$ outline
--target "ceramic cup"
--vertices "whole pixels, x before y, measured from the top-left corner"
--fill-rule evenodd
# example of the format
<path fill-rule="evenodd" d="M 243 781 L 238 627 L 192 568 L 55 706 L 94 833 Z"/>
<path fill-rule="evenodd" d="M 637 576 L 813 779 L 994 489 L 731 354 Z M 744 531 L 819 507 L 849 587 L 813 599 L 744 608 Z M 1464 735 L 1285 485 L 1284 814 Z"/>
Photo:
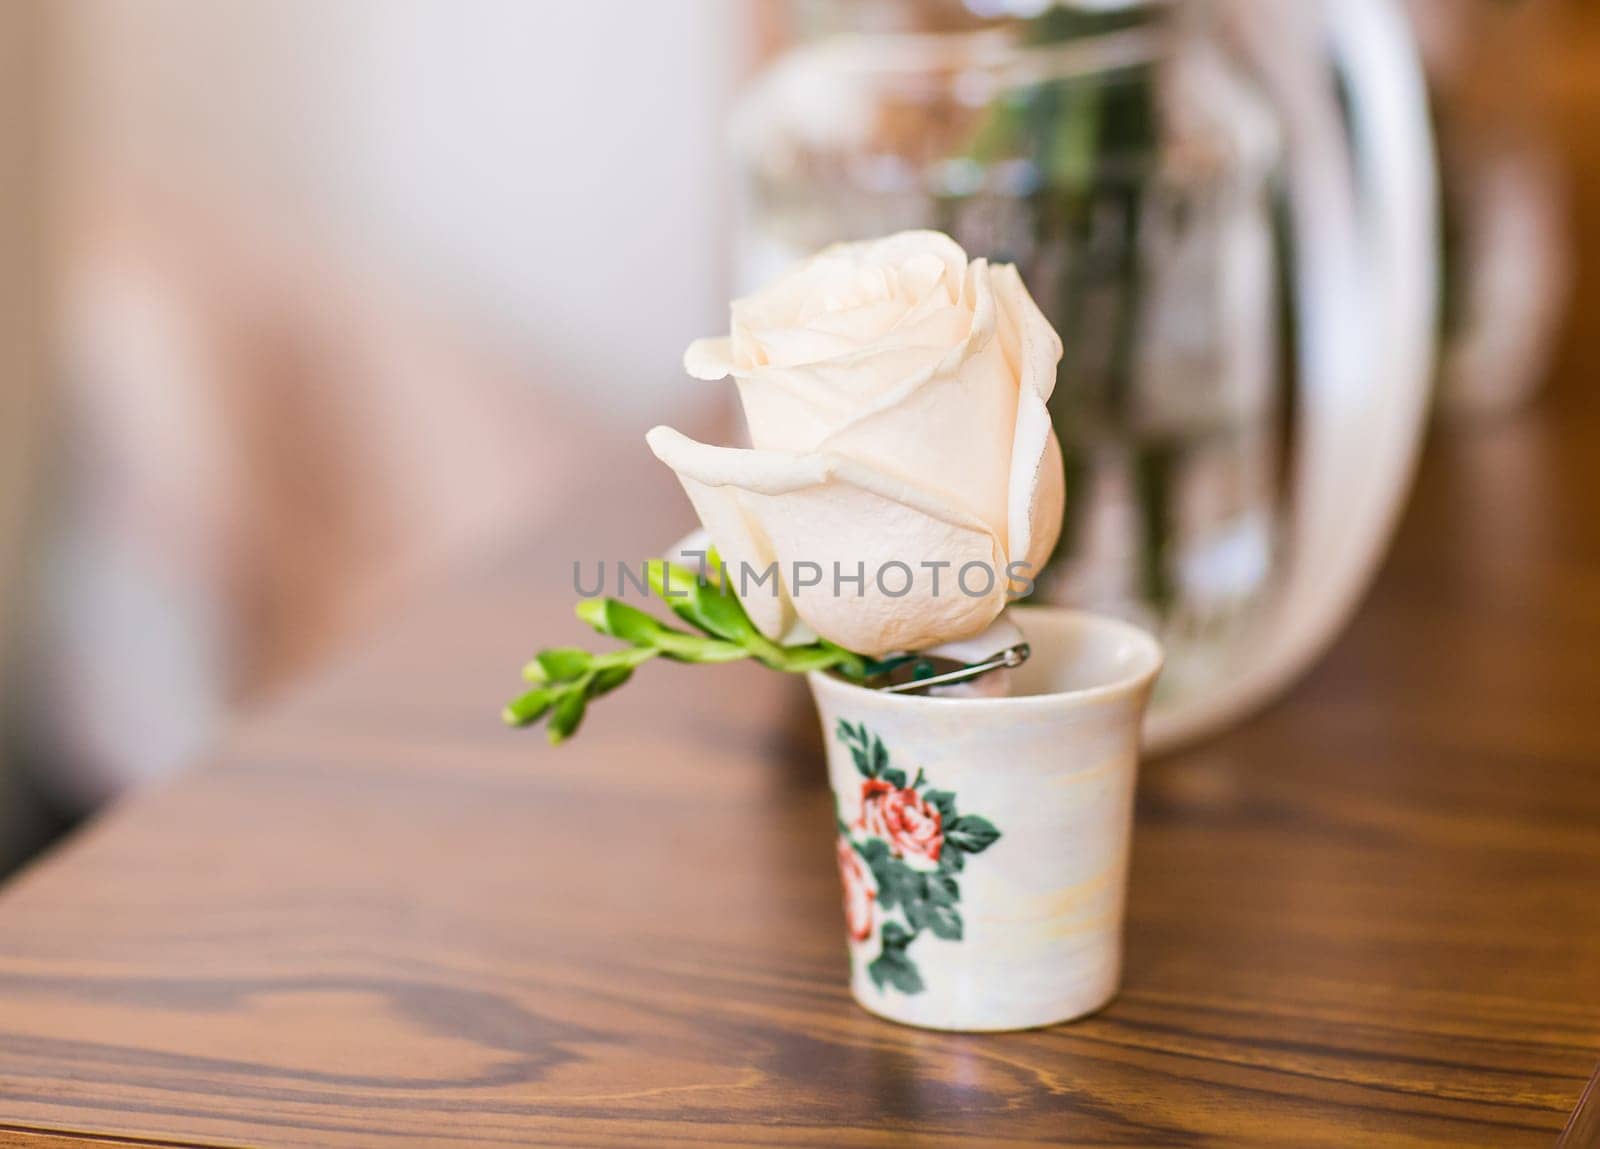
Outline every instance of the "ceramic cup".
<path fill-rule="evenodd" d="M 1057 608 L 1016 608 L 1033 656 L 1015 674 L 1012 697 L 946 698 L 883 694 L 820 673 L 809 676 L 824 728 L 837 811 L 837 855 L 844 886 L 854 996 L 865 1009 L 894 1021 L 936 1029 L 986 1031 L 1040 1027 L 1081 1017 L 1107 1004 L 1120 984 L 1123 918 L 1141 719 L 1163 656 L 1150 635 L 1121 621 Z"/>

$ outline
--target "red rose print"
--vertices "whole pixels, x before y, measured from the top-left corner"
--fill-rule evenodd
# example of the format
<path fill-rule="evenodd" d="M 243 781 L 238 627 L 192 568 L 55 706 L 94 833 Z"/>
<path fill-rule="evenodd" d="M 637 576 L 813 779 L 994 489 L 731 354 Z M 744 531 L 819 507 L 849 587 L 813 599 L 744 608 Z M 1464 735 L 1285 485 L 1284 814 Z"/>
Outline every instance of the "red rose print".
<path fill-rule="evenodd" d="M 871 933 L 873 922 L 873 909 L 876 893 L 870 872 L 847 839 L 841 837 L 837 844 L 837 858 L 844 889 L 844 906 L 848 933 L 853 941 L 864 941 Z"/>
<path fill-rule="evenodd" d="M 933 941 L 960 943 L 966 935 L 959 885 L 952 875 L 1003 838 L 1000 829 L 986 818 L 969 810 L 960 812 L 954 791 L 934 789 L 920 768 L 908 788 L 905 766 L 891 766 L 889 747 L 863 723 L 840 718 L 835 731 L 860 779 L 859 807 L 849 825 L 849 784 L 835 776 L 840 821 L 837 854 L 844 887 L 844 904 L 852 951 L 853 976 L 866 976 L 878 993 L 922 994 L 928 988 L 917 960 Z"/>
<path fill-rule="evenodd" d="M 861 811 L 856 827 L 870 834 L 885 839 L 896 856 L 923 859 L 930 862 L 938 862 L 944 844 L 942 815 L 913 789 L 896 787 L 881 778 L 872 778 L 862 782 Z"/>

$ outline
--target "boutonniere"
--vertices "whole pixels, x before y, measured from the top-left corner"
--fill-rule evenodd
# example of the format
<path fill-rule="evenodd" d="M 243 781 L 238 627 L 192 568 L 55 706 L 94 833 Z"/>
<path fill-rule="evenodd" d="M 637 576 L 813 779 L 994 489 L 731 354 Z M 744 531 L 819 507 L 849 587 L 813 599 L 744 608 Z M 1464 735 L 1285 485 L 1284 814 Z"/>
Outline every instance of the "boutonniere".
<path fill-rule="evenodd" d="M 664 426 L 647 434 L 649 448 L 677 475 L 711 542 L 691 563 L 654 560 L 617 575 L 615 596 L 586 598 L 576 607 L 580 620 L 623 645 L 602 653 L 568 646 L 541 651 L 525 670 L 531 688 L 504 709 L 506 722 L 523 727 L 547 718 L 550 738 L 557 743 L 575 733 L 591 701 L 617 688 L 648 662 L 714 663 L 751 660 L 785 673 L 829 671 L 863 682 L 928 656 L 955 651 L 969 663 L 993 651 L 959 645 L 990 630 L 1011 600 L 1027 593 L 1058 539 L 1064 500 L 1063 464 L 1047 408 L 1062 345 L 1012 267 L 970 259 L 952 239 L 935 232 L 906 232 L 882 240 L 829 247 L 770 286 L 733 304 L 729 336 L 696 341 L 684 356 L 688 374 L 703 380 L 735 379 L 749 429 L 751 449 L 704 445 Z"/>

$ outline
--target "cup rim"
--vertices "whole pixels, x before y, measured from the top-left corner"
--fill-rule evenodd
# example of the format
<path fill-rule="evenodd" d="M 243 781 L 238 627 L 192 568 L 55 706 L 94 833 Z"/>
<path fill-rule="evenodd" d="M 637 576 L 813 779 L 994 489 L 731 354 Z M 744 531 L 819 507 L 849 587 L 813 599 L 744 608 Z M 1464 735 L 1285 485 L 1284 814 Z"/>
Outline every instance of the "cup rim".
<path fill-rule="evenodd" d="M 1078 689 L 996 697 L 969 698 L 887 693 L 867 688 L 826 672 L 814 671 L 806 675 L 814 690 L 836 691 L 843 697 L 871 698 L 879 706 L 945 711 L 1023 709 L 1031 707 L 1087 704 L 1130 695 L 1151 685 L 1165 664 L 1165 652 L 1159 641 L 1149 631 L 1122 619 L 1095 612 L 1041 605 L 1019 605 L 1011 608 L 1025 632 L 1027 616 L 1049 616 L 1061 622 L 1119 635 L 1144 649 L 1138 670 L 1096 685 Z"/>

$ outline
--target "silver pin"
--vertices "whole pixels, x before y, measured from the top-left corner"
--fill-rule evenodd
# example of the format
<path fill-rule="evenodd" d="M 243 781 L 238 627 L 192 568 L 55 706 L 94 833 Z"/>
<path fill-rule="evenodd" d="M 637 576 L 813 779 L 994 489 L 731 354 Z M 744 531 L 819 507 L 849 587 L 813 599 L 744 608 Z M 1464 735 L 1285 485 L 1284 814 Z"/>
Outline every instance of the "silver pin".
<path fill-rule="evenodd" d="M 912 693 L 935 687 L 969 682 L 995 670 L 1019 668 L 1031 655 L 1029 644 L 1023 643 L 1008 648 L 985 660 L 970 664 L 959 663 L 955 660 L 926 656 L 908 659 L 907 663 L 889 674 L 890 684 L 877 688 L 886 693 Z M 931 676 L 894 681 L 895 677 L 908 670 L 914 672 L 918 666 L 950 667 Z"/>

